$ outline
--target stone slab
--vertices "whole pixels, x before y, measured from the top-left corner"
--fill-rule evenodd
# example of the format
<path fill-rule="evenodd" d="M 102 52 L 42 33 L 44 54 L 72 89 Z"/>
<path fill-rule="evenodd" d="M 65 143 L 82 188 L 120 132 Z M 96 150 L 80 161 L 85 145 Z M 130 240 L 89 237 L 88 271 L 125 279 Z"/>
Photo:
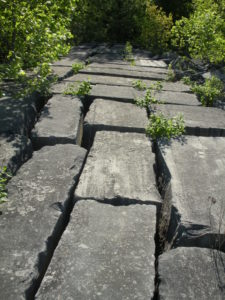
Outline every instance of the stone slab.
<path fill-rule="evenodd" d="M 150 71 L 150 67 L 148 71 L 140 71 L 130 70 L 111 68 L 107 68 L 93 67 L 90 65 L 85 68 L 81 70 L 80 69 L 80 73 L 85 74 L 93 74 L 100 75 L 126 77 L 130 78 L 149 79 L 162 80 L 166 79 L 166 73 L 160 73 L 158 68 L 152 68 L 152 71 Z"/>
<path fill-rule="evenodd" d="M 44 147 L 39 151 L 34 153 L 32 158 L 21 167 L 16 176 L 11 179 L 8 185 L 8 201 L 1 205 L 0 226 L 1 230 L 0 239 L 0 250 L 1 254 L 0 275 L 1 281 L 0 298 L 9 300 L 24 299 L 25 290 L 31 287 L 31 284 L 40 283 L 40 279 L 50 259 L 52 252 L 65 225 L 65 213 L 69 206 L 74 188 L 86 154 L 85 150 L 75 145 L 57 145 L 54 147 Z M 31 290 L 29 296 L 25 299 L 33 299 Z"/>
<path fill-rule="evenodd" d="M 2 135 L 4 136 L 0 136 L 0 167 L 5 166 L 6 166 L 8 171 L 12 174 L 15 174 L 16 172 L 22 164 L 28 160 L 32 155 L 32 146 L 30 141 L 27 137 L 23 136 L 15 135 Z"/>
<path fill-rule="evenodd" d="M 225 274 L 224 269 L 225 253 L 209 249 L 191 248 L 183 248 L 181 247 L 165 253 L 159 256 L 159 260 L 158 267 L 160 283 L 159 286 L 159 296 L 161 300 L 188 299 L 192 300 L 199 299 L 211 299 L 224 300 L 225 290 Z"/>
<path fill-rule="evenodd" d="M 41 116 L 39 120 L 36 124 L 35 128 L 32 132 L 32 141 L 35 148 L 39 148 L 45 145 L 53 145 L 57 143 L 72 143 L 80 145 L 81 144 L 83 128 L 83 112 L 82 114 L 83 107 L 79 99 L 71 96 L 55 95 L 48 102 L 42 111 Z"/>
<path fill-rule="evenodd" d="M 217 108 L 197 106 L 174 105 L 154 105 L 151 107 L 158 112 L 162 112 L 164 114 L 168 117 L 172 117 L 178 115 L 176 114 L 182 113 L 184 117 L 186 130 L 187 134 L 195 135 L 210 136 L 225 136 L 225 111 Z"/>
<path fill-rule="evenodd" d="M 111 69 L 118 69 L 119 71 L 123 70 L 135 72 L 145 72 L 143 73 L 150 72 L 156 72 L 161 74 L 167 74 L 168 73 L 167 69 L 163 68 L 151 67 L 134 65 L 134 66 L 129 64 L 123 65 L 125 64 L 118 64 L 114 63 L 109 64 L 105 63 L 92 63 L 85 68 L 90 69 L 94 69 L 96 68 L 98 70 L 104 69 L 102 70 Z"/>
<path fill-rule="evenodd" d="M 133 104 L 101 99 L 95 99 L 88 112 L 85 118 L 86 126 L 90 127 L 90 130 L 110 130 L 127 131 L 145 133 L 145 128 L 148 123 L 148 118 L 145 109 L 142 109 Z"/>
<path fill-rule="evenodd" d="M 93 84 L 101 84 L 110 85 L 127 86 L 132 87 L 132 85 L 135 80 L 134 78 L 121 77 L 109 76 L 105 76 L 90 74 L 81 74 L 77 74 L 72 76 L 65 79 L 65 82 L 88 81 L 88 80 Z M 162 81 L 163 86 L 163 90 L 167 91 L 180 92 L 190 92 L 190 86 L 186 85 L 181 82 L 164 82 Z M 157 82 L 158 81 L 148 80 L 142 80 L 143 82 L 144 83 L 148 86 Z"/>
<path fill-rule="evenodd" d="M 155 156 L 152 152 L 150 141 L 146 138 L 144 134 L 134 133 L 124 133 L 116 132 L 98 131 L 95 136 L 94 143 L 90 151 L 77 188 L 75 195 L 77 198 L 88 199 L 86 198 L 112 200 L 119 198 L 120 199 L 125 199 L 125 202 L 134 201 L 147 201 L 155 203 L 160 203 L 161 199 L 155 184 L 155 176 L 153 168 L 155 161 Z"/>
<path fill-rule="evenodd" d="M 167 178 L 168 186 L 164 201 L 166 204 L 164 208 L 164 215 L 171 216 L 170 223 L 168 230 L 168 241 L 174 240 L 175 244 L 180 245 L 208 247 L 219 247 L 225 251 L 225 200 L 224 196 L 225 190 L 224 184 L 225 180 L 225 138 L 221 137 L 201 137 L 187 136 L 183 141 L 173 140 L 169 146 L 162 140 L 158 142 L 157 155 L 158 166 L 162 177 Z"/>
<path fill-rule="evenodd" d="M 160 101 L 161 101 L 166 104 L 175 104 L 182 105 L 197 106 L 201 106 L 201 104 L 198 100 L 195 94 L 182 92 L 164 91 L 162 91 L 158 93 L 155 93 L 155 98 Z"/>
<path fill-rule="evenodd" d="M 154 293 L 154 285 L 155 271 L 154 267 L 155 259 L 155 248 L 154 237 L 156 225 L 156 208 L 153 206 L 143 205 L 115 206 L 107 205 L 93 201 L 84 200 L 77 203 L 73 211 L 70 222 L 56 250 L 48 270 L 40 288 L 36 299 L 98 299 L 106 300 L 104 299 L 122 300 L 139 299 L 148 300 L 152 298 Z"/>
<path fill-rule="evenodd" d="M 27 135 L 30 131 L 34 124 L 36 119 L 37 111 L 35 100 L 32 98 L 21 99 L 17 99 L 9 97 L 2 97 L 0 100 L 0 134 L 12 134 Z"/>

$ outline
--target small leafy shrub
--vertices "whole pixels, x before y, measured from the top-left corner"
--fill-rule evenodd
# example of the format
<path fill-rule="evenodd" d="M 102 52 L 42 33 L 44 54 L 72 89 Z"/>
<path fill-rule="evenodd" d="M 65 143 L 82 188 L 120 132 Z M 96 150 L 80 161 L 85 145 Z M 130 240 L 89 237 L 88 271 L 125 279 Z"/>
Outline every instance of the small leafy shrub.
<path fill-rule="evenodd" d="M 89 95 L 91 90 L 91 85 L 90 81 L 83 81 L 83 83 L 82 81 L 78 87 L 74 86 L 74 84 L 69 85 L 65 91 L 64 92 L 65 95 L 69 95 L 84 96 Z"/>
<path fill-rule="evenodd" d="M 127 40 L 124 50 L 124 60 L 131 63 L 131 65 L 135 65 L 135 61 L 133 55 L 133 48 L 130 42 L 128 41 Z"/>
<path fill-rule="evenodd" d="M 0 168 L 0 204 L 6 201 L 7 195 L 6 184 L 9 178 L 11 178 L 11 175 L 7 172 L 7 168 L 5 166 Z"/>
<path fill-rule="evenodd" d="M 147 89 L 147 87 L 145 83 L 141 80 L 137 80 L 132 82 L 132 86 L 136 89 L 140 91 L 143 91 Z"/>
<path fill-rule="evenodd" d="M 168 71 L 166 81 L 168 81 L 172 82 L 176 81 L 176 76 L 171 64 L 169 64 L 168 69 Z"/>
<path fill-rule="evenodd" d="M 155 96 L 155 93 L 161 91 L 163 87 L 162 83 L 159 81 L 156 83 L 149 86 L 151 87 L 147 88 L 146 93 L 144 97 L 137 97 L 134 101 L 136 105 L 142 108 L 146 108 L 146 109 L 152 104 L 159 104 L 163 102 L 158 100 L 157 100 Z"/>
<path fill-rule="evenodd" d="M 171 118 L 167 118 L 161 113 L 157 114 L 151 114 L 149 119 L 149 123 L 146 129 L 146 134 L 150 136 L 154 140 L 158 138 L 165 137 L 169 139 L 180 136 L 185 132 L 185 126 L 183 116 L 182 114 L 178 115 L 175 117 Z"/>
<path fill-rule="evenodd" d="M 213 106 L 213 103 L 219 98 L 223 96 L 223 84 L 221 80 L 214 76 L 213 76 L 210 78 L 206 79 L 204 84 L 203 85 L 195 84 L 193 85 L 192 90 L 199 98 L 203 106 Z"/>
<path fill-rule="evenodd" d="M 72 64 L 72 69 L 74 73 L 75 74 L 76 74 L 81 70 L 83 69 L 85 65 L 83 64 L 85 63 L 79 62 L 77 63 Z"/>
<path fill-rule="evenodd" d="M 191 80 L 189 76 L 183 76 L 181 80 L 184 84 L 188 85 L 192 85 L 193 83 Z"/>

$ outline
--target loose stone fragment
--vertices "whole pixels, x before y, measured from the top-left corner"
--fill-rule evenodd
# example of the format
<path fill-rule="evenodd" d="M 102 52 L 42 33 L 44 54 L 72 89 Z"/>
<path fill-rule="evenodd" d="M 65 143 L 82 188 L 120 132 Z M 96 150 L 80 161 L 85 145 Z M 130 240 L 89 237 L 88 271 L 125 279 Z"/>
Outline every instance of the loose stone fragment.
<path fill-rule="evenodd" d="M 16 176 L 11 179 L 8 185 L 8 201 L 1 205 L 0 226 L 1 230 L 0 239 L 0 247 L 1 257 L 0 276 L 1 280 L 0 299 L 14 300 L 24 298 L 25 291 L 30 288 L 29 300 L 32 296 L 33 289 L 40 281 L 50 259 L 53 251 L 64 228 L 66 223 L 65 212 L 71 204 L 71 198 L 87 151 L 75 145 L 58 145 L 54 147 L 44 147 L 39 151 L 34 153 L 32 158 L 20 168 Z"/>
<path fill-rule="evenodd" d="M 182 247 L 167 252 L 159 256 L 158 270 L 160 283 L 159 286 L 159 296 L 161 300 L 188 299 L 211 299 L 224 300 L 225 290 L 224 284 L 225 280 L 224 264 L 225 258 L 225 253 L 214 250 L 199 248 L 182 248 Z"/>
<path fill-rule="evenodd" d="M 81 300 L 90 299 L 107 299 L 122 300 L 139 299 L 148 300 L 152 298 L 154 293 L 154 287 L 155 271 L 154 267 L 155 259 L 155 248 L 154 237 L 156 225 L 156 207 L 145 205 L 113 206 L 86 200 L 80 201 L 76 204 L 72 213 L 70 221 L 54 254 L 53 258 L 37 295 L 37 299 L 77 299 Z"/>
<path fill-rule="evenodd" d="M 125 133 L 101 131 L 98 131 L 95 136 L 94 143 L 90 151 L 75 194 L 77 198 L 106 199 L 107 200 L 118 198 L 122 198 L 131 200 L 148 201 L 158 203 L 161 201 L 155 182 L 155 175 L 153 167 L 155 160 L 155 156 L 152 152 L 150 141 L 146 138 L 144 134 L 134 133 Z"/>
<path fill-rule="evenodd" d="M 47 104 L 44 108 L 41 115 L 40 119 L 37 123 L 34 130 L 32 132 L 32 140 L 35 148 L 39 148 L 45 145 L 53 145 L 57 143 L 66 143 L 81 144 L 83 124 L 82 104 L 78 98 L 69 96 L 55 95 L 49 100 Z"/>

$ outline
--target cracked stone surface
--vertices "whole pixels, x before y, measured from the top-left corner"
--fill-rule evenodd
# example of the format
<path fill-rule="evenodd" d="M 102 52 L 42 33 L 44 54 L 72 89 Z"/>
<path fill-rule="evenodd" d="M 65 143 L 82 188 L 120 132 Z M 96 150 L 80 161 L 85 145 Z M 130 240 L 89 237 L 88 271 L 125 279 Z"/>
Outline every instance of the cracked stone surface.
<path fill-rule="evenodd" d="M 144 134 L 134 133 L 125 133 L 102 131 L 96 133 L 94 140 L 94 143 L 90 151 L 75 194 L 77 198 L 106 199 L 115 199 L 116 197 L 144 201 L 149 201 L 155 203 L 160 203 L 160 197 L 155 184 L 155 176 L 153 167 L 155 162 L 155 155 L 152 153 L 151 144 L 148 138 L 146 138 Z"/>
<path fill-rule="evenodd" d="M 107 299 L 124 300 L 137 299 L 150 300 L 154 293 L 154 285 L 155 271 L 154 267 L 155 259 L 154 255 L 155 249 L 154 237 L 156 222 L 156 210 L 155 206 L 142 205 L 114 206 L 104 204 L 93 201 L 84 200 L 77 203 L 74 208 L 69 225 L 64 233 L 49 267 L 36 299 L 96 299 L 103 300 Z"/>
<path fill-rule="evenodd" d="M 219 251 L 201 248 L 185 248 L 181 247 L 167 252 L 159 256 L 159 277 L 160 281 L 159 288 L 159 296 L 161 300 L 188 299 L 214 299 L 223 300 L 225 293 L 225 274 L 224 270 L 225 254 Z"/>
<path fill-rule="evenodd" d="M 45 145 L 53 145 L 57 143 L 64 143 L 81 144 L 83 124 L 83 108 L 82 104 L 78 98 L 70 96 L 54 95 L 48 102 L 42 111 L 41 116 L 35 127 L 35 128 L 32 132 L 32 141 L 36 149 Z"/>
<path fill-rule="evenodd" d="M 86 154 L 85 150 L 75 145 L 58 145 L 54 147 L 44 147 L 39 151 L 34 153 L 32 159 L 30 160 L 21 167 L 16 176 L 11 179 L 8 185 L 8 201 L 1 205 L 0 225 L 1 229 L 0 242 L 1 261 L 0 272 L 1 283 L 0 296 L 1 299 L 14 300 L 24 297 L 24 292 L 30 285 L 32 280 L 37 279 L 49 259 L 48 252 L 53 246 L 57 235 L 63 227 L 63 220 L 62 213 L 67 207 L 75 184 Z M 38 254 L 43 253 L 39 257 L 41 264 L 38 261 Z"/>
<path fill-rule="evenodd" d="M 170 180 L 171 191 L 164 201 L 170 201 L 172 206 L 177 210 L 172 216 L 172 221 L 177 220 L 179 227 L 176 243 L 180 245 L 194 245 L 212 247 L 216 241 L 217 235 L 221 242 L 225 240 L 225 203 L 224 199 L 225 165 L 225 138 L 221 137 L 186 137 L 182 142 L 175 140 L 168 146 L 162 141 L 158 145 L 158 149 L 159 165 L 165 164 L 168 169 Z M 176 235 L 175 227 L 170 229 L 169 235 Z M 224 243 L 221 248 L 225 249 Z"/>

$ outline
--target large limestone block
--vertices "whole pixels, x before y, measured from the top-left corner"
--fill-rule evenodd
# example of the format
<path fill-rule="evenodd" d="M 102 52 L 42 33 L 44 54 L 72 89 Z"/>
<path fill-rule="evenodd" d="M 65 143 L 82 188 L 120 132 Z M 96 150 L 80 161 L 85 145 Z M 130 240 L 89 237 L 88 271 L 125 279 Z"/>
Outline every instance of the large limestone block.
<path fill-rule="evenodd" d="M 156 112 L 161 112 L 168 117 L 173 117 L 181 113 L 184 115 L 185 126 L 187 134 L 195 135 L 210 136 L 225 136 L 225 111 L 217 108 L 209 107 L 196 106 L 174 105 L 159 105 L 152 105 Z"/>
<path fill-rule="evenodd" d="M 145 109 L 142 109 L 133 104 L 101 99 L 95 99 L 88 112 L 85 119 L 85 125 L 89 127 L 91 131 L 102 130 L 110 130 L 127 131 L 140 132 L 145 133 L 145 127 L 147 126 L 148 120 L 147 114 Z"/>
<path fill-rule="evenodd" d="M 156 225 L 156 207 L 145 205 L 113 206 L 104 204 L 93 201 L 84 200 L 78 202 L 75 206 L 71 216 L 70 222 L 55 252 L 48 270 L 45 276 L 36 299 L 77 299 L 81 300 L 92 299 L 104 299 L 122 300 L 139 299 L 148 300 L 152 298 L 154 293 L 155 263 L 155 248 L 154 237 Z"/>
<path fill-rule="evenodd" d="M 27 137 L 18 135 L 4 135 L 0 136 L 0 167 L 5 166 L 6 166 L 8 171 L 12 174 L 15 174 L 19 167 L 32 156 L 32 146 L 30 141 Z"/>
<path fill-rule="evenodd" d="M 35 128 L 32 132 L 32 140 L 35 148 L 39 148 L 45 145 L 53 145 L 57 143 L 72 143 L 80 145 L 81 143 L 83 127 L 83 108 L 81 103 L 79 99 L 75 97 L 59 95 L 54 95 L 48 102 L 44 108 L 42 112 L 39 120 L 36 124 Z"/>
<path fill-rule="evenodd" d="M 225 295 L 225 290 L 224 286 L 225 280 L 224 264 L 225 258 L 225 254 L 219 251 L 200 248 L 185 248 L 181 247 L 165 253 L 159 256 L 158 270 L 160 283 L 159 286 L 159 295 L 160 299 L 165 300 L 184 299 L 195 300 L 197 299 L 206 300 L 210 299 L 223 300 Z"/>
<path fill-rule="evenodd" d="M 93 74 L 115 76 L 132 78 L 147 79 L 152 79 L 161 80 L 166 79 L 167 73 L 163 70 L 165 69 L 153 68 L 147 70 L 149 71 L 136 71 L 131 69 L 131 70 L 112 68 L 96 67 L 92 67 L 92 65 L 89 65 L 89 66 L 81 70 L 80 69 L 80 73 L 87 74 Z"/>
<path fill-rule="evenodd" d="M 216 247 L 225 250 L 225 200 L 224 196 L 225 190 L 224 184 L 225 180 L 225 138 L 221 137 L 193 137 L 186 137 L 183 141 L 175 140 L 168 146 L 162 141 L 158 143 L 157 157 L 161 175 L 168 184 L 167 190 L 164 201 L 164 214 L 166 218 L 170 218 L 170 225 L 168 231 L 168 237 L 169 241 L 179 245 L 210 247 Z"/>
<path fill-rule="evenodd" d="M 0 250 L 1 254 L 0 273 L 1 283 L 0 298 L 9 300 L 24 299 L 25 291 L 31 287 L 27 296 L 31 299 L 36 286 L 39 282 L 51 257 L 52 252 L 65 225 L 65 214 L 68 208 L 71 204 L 72 195 L 86 154 L 85 150 L 75 145 L 58 145 L 54 147 L 44 147 L 39 151 L 34 153 L 32 158 L 20 168 L 16 176 L 12 178 L 8 185 L 8 201 L 1 205 L 0 226 L 1 230 L 0 239 Z"/>
<path fill-rule="evenodd" d="M 108 200 L 125 199 L 125 202 L 134 201 L 149 201 L 155 203 L 160 203 L 160 197 L 155 184 L 155 176 L 153 168 L 155 161 L 155 156 L 152 152 L 151 145 L 148 139 L 144 134 L 134 133 L 125 133 L 101 131 L 98 131 L 95 136 L 94 143 L 90 151 L 75 194 L 77 198 L 103 199 Z"/>

